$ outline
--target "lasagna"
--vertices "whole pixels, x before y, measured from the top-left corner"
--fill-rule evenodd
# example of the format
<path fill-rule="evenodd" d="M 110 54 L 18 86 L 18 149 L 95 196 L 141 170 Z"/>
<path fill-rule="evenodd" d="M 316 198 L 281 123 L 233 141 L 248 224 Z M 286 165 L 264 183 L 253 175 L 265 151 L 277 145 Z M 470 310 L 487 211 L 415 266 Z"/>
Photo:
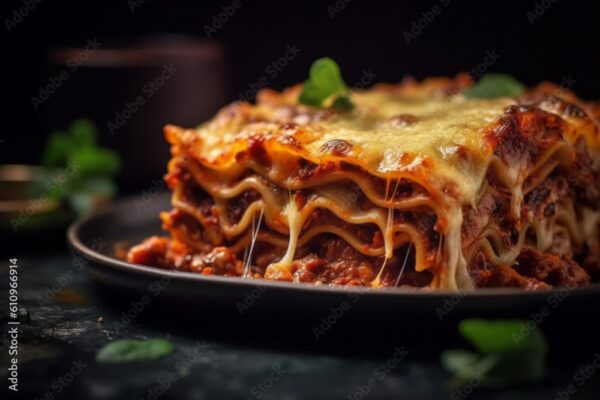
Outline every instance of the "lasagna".
<path fill-rule="evenodd" d="M 480 99 L 463 96 L 462 90 L 473 83 L 464 75 L 453 79 L 433 78 L 418 82 L 410 80 L 397 84 L 379 84 L 367 90 L 350 92 L 354 109 L 316 108 L 299 104 L 300 85 L 278 92 L 267 89 L 258 93 L 256 103 L 237 102 L 222 109 L 213 119 L 192 130 L 170 125 L 164 129 L 172 154 L 165 179 L 172 192 L 172 210 L 160 214 L 166 237 L 152 237 L 128 251 L 129 262 L 198 273 L 313 284 L 460 290 L 497 287 L 518 287 L 530 290 L 588 285 L 600 278 L 600 147 L 599 126 L 600 108 L 551 83 L 542 84 L 518 96 Z"/>

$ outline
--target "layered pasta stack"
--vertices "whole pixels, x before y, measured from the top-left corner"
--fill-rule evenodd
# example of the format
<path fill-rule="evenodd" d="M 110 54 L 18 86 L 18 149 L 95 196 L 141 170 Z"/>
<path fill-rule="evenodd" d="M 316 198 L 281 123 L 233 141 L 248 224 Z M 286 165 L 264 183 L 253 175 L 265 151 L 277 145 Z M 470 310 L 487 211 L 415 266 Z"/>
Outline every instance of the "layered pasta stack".
<path fill-rule="evenodd" d="M 470 82 L 462 77 L 411 81 L 352 92 L 353 110 L 319 109 L 298 104 L 299 85 L 281 92 L 262 90 L 255 104 L 240 102 L 225 107 L 210 121 L 192 130 L 170 125 L 164 129 L 172 154 L 166 179 L 172 194 L 172 210 L 160 215 L 169 237 L 153 237 L 128 251 L 129 262 L 200 273 L 318 284 L 463 290 L 485 287 L 518 287 L 540 289 L 556 286 L 582 286 L 600 278 L 600 140 L 598 124 L 599 108 L 578 99 L 571 93 L 551 84 L 539 85 L 520 96 L 485 99 L 467 98 L 459 92 Z"/>

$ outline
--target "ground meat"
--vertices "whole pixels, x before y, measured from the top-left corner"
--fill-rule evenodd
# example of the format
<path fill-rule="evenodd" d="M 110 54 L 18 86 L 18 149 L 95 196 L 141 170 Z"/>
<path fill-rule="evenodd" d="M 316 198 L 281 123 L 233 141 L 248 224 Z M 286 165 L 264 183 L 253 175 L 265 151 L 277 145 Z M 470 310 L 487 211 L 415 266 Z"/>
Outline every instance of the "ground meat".
<path fill-rule="evenodd" d="M 243 273 L 244 266 L 242 261 L 237 259 L 236 255 L 227 248 L 225 247 L 215 247 L 210 253 L 193 256 L 189 266 L 190 272 L 199 272 L 206 275 L 241 276 Z"/>
<path fill-rule="evenodd" d="M 468 267 L 468 271 L 476 287 L 481 288 L 516 287 L 532 290 L 547 289 L 551 287 L 549 285 L 534 278 L 527 277 L 520 274 L 510 267 L 506 266 L 491 264 L 487 259 L 483 251 L 478 251 L 471 261 Z"/>
<path fill-rule="evenodd" d="M 342 239 L 337 238 L 325 241 L 321 247 L 320 253 L 327 263 L 325 270 L 320 276 L 324 281 L 337 285 L 368 285 L 375 277 L 375 273 L 374 268 L 369 259 L 357 251 Z"/>
<path fill-rule="evenodd" d="M 302 258 L 295 260 L 292 264 L 293 281 L 325 284 L 354 286 L 358 285 L 367 286 L 375 277 L 374 267 L 368 259 L 349 245 L 344 240 L 337 238 L 332 238 L 324 241 L 320 247 L 318 254 L 312 253 Z"/>
<path fill-rule="evenodd" d="M 381 279 L 381 286 L 386 287 L 409 287 L 418 288 L 428 286 L 431 282 L 433 278 L 432 271 L 428 270 L 418 272 L 415 269 L 415 256 L 414 245 L 410 244 L 395 250 L 393 255 L 386 263 Z M 378 257 L 376 265 L 380 266 L 383 265 L 384 257 Z"/>
<path fill-rule="evenodd" d="M 586 271 L 570 258 L 552 253 L 546 253 L 530 248 L 524 248 L 517 258 L 517 262 L 512 266 L 493 265 L 489 263 L 484 253 L 480 250 L 473 258 L 468 269 L 477 287 L 519 287 L 531 290 L 545 289 L 553 287 L 570 287 L 585 286 L 590 284 L 590 278 Z"/>
<path fill-rule="evenodd" d="M 487 139 L 492 146 L 496 155 L 507 164 L 526 163 L 531 166 L 535 164 L 545 152 L 549 148 L 562 138 L 562 133 L 565 129 L 565 122 L 558 116 L 540 109 L 523 106 L 519 107 L 514 105 L 508 107 L 504 114 L 499 118 L 497 123 L 487 133 Z"/>
<path fill-rule="evenodd" d="M 169 238 L 165 237 L 152 236 L 138 245 L 132 247 L 127 254 L 127 261 L 131 263 L 166 268 L 170 268 L 171 264 L 168 260 L 166 256 L 167 251 L 170 240 Z"/>
<path fill-rule="evenodd" d="M 583 252 L 581 265 L 588 273 L 594 282 L 600 281 L 600 245 L 597 243 L 592 246 L 588 245 L 589 244 L 584 245 L 584 250 Z"/>
<path fill-rule="evenodd" d="M 309 179 L 313 176 L 314 172 L 318 165 L 317 164 L 302 158 L 298 158 L 298 170 L 297 174 L 300 179 L 305 180 Z"/>
<path fill-rule="evenodd" d="M 557 173 L 545 180 L 533 189 L 525 197 L 525 201 L 523 207 L 523 216 L 532 213 L 535 218 L 551 217 L 556 210 L 557 203 L 564 201 L 569 198 L 570 194 L 569 189 L 569 185 L 565 177 Z"/>
<path fill-rule="evenodd" d="M 251 189 L 246 191 L 240 196 L 230 201 L 227 207 L 228 216 L 228 220 L 232 223 L 238 223 L 249 206 L 254 202 L 260 199 L 261 195 L 255 190 Z"/>
<path fill-rule="evenodd" d="M 293 261 L 291 267 L 294 282 L 306 282 L 310 283 L 315 282 L 319 279 L 318 273 L 326 263 L 325 259 L 320 258 L 314 253 L 310 253 L 310 254 L 302 258 Z"/>
<path fill-rule="evenodd" d="M 574 287 L 581 286 L 585 286 L 590 284 L 590 277 L 585 270 L 570 258 L 556 254 L 541 252 L 532 248 L 524 248 L 518 257 L 517 262 L 513 268 L 518 272 L 523 275 L 529 276 L 544 282 L 552 286 Z"/>
<path fill-rule="evenodd" d="M 276 263 L 283 257 L 285 253 L 285 249 L 279 247 L 267 245 L 262 246 L 258 243 L 254 253 L 255 255 L 253 258 L 253 264 L 264 272 L 264 271 L 269 264 Z"/>
<path fill-rule="evenodd" d="M 389 275 L 393 278 L 390 280 L 384 277 L 382 280 L 382 286 L 387 287 L 396 287 L 419 288 L 425 287 L 431 284 L 433 277 L 432 271 L 427 270 L 418 272 L 408 266 L 407 266 L 401 276 L 400 280 L 396 279 L 400 272 L 400 270 L 397 271 L 395 275 L 391 274 Z"/>

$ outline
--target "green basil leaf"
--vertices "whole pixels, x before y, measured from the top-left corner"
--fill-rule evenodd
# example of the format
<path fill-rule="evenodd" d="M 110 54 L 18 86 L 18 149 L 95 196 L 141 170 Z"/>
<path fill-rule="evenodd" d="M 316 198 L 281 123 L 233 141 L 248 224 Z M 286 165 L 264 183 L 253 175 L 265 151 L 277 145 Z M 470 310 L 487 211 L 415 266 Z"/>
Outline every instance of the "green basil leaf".
<path fill-rule="evenodd" d="M 475 98 L 487 98 L 508 97 L 512 97 L 521 95 L 525 89 L 524 85 L 513 77 L 507 74 L 493 73 L 489 73 L 481 77 L 475 85 L 466 89 L 463 93 L 466 97 Z"/>
<path fill-rule="evenodd" d="M 78 119 L 71 123 L 68 130 L 69 134 L 71 137 L 75 146 L 79 148 L 84 147 L 91 147 L 96 145 L 96 140 L 97 134 L 95 125 L 90 121 L 86 119 Z"/>
<path fill-rule="evenodd" d="M 342 78 L 339 66 L 333 59 L 327 57 L 316 60 L 310 68 L 309 79 L 304 84 L 303 88 L 298 101 L 303 104 L 315 107 L 322 107 L 325 100 L 333 96 L 346 93 L 348 89 Z"/>
<path fill-rule="evenodd" d="M 112 175 L 118 171 L 120 167 L 120 157 L 112 150 L 107 148 L 85 147 L 77 150 L 75 154 L 73 154 L 72 159 L 75 166 L 79 169 L 79 173 L 84 176 L 103 175 Z"/>
<path fill-rule="evenodd" d="M 528 321 L 518 320 L 503 320 L 491 321 L 476 319 L 462 320 L 459 326 L 459 333 L 477 349 L 479 353 L 475 353 L 462 350 L 449 350 L 444 352 L 441 357 L 442 366 L 454 375 L 450 382 L 453 386 L 462 384 L 476 378 L 481 386 L 502 386 L 515 383 L 534 382 L 543 378 L 546 370 L 546 362 L 547 346 L 546 341 L 542 333 Z"/>
<path fill-rule="evenodd" d="M 100 349 L 96 355 L 96 361 L 106 363 L 119 363 L 147 361 L 163 357 L 172 353 L 174 348 L 171 342 L 165 339 L 149 339 L 143 340 L 123 339 L 110 342 Z"/>
<path fill-rule="evenodd" d="M 61 132 L 55 132 L 50 135 L 47 144 L 42 156 L 42 161 L 44 165 L 52 167 L 65 167 L 72 154 L 75 152 L 76 146 L 71 137 Z"/>
<path fill-rule="evenodd" d="M 338 111 L 347 112 L 347 111 L 351 111 L 354 107 L 354 105 L 348 95 L 341 95 L 334 100 L 332 104 L 332 108 Z"/>
<path fill-rule="evenodd" d="M 86 179 L 80 183 L 76 189 L 77 193 L 91 195 L 107 195 L 110 197 L 115 194 L 116 190 L 115 184 L 112 179 L 104 176 L 93 176 Z"/>
<path fill-rule="evenodd" d="M 97 129 L 91 121 L 86 119 L 79 119 L 71 123 L 67 133 L 57 132 L 50 135 L 42 157 L 43 163 L 47 166 L 65 168 L 65 178 L 60 185 L 51 185 L 51 192 L 47 192 L 48 185 L 32 185 L 32 191 L 40 192 L 44 191 L 49 197 L 59 199 L 68 199 L 73 209 L 81 214 L 97 208 L 97 205 L 107 201 L 117 192 L 114 182 L 108 178 L 119 171 L 121 163 L 120 158 L 116 152 L 111 149 L 97 146 Z"/>
<path fill-rule="evenodd" d="M 544 338 L 540 331 L 536 328 L 528 329 L 527 325 L 528 321 L 518 320 L 502 320 L 492 321 L 477 319 L 468 319 L 460 322 L 459 327 L 459 331 L 476 349 L 482 353 L 502 352 L 511 351 L 520 351 L 527 348 L 532 348 L 540 352 L 546 353 L 546 343 Z"/>

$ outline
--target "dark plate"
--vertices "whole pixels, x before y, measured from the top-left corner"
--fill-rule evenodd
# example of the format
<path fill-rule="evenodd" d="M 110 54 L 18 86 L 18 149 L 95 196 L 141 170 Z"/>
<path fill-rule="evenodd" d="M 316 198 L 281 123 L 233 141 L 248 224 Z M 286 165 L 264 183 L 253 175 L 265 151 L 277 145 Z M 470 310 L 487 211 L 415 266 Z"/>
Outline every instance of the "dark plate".
<path fill-rule="evenodd" d="M 182 310 L 190 317 L 226 319 L 229 327 L 241 321 L 275 320 L 282 323 L 275 328 L 288 324 L 318 340 L 333 331 L 348 334 L 367 331 L 376 334 L 377 341 L 401 333 L 405 335 L 410 332 L 424 342 L 439 339 L 439 334 L 449 329 L 455 330 L 455 322 L 466 317 L 499 318 L 527 318 L 537 325 L 550 328 L 551 333 L 563 340 L 583 340 L 594 331 L 589 325 L 600 301 L 600 286 L 569 290 L 561 290 L 530 292 L 516 289 L 479 290 L 463 294 L 443 291 L 429 292 L 400 289 L 353 289 L 273 282 L 260 280 L 211 276 L 166 270 L 131 264 L 115 258 L 115 246 L 124 242 L 133 244 L 153 234 L 161 234 L 158 213 L 169 208 L 169 195 L 165 193 L 149 198 L 127 199 L 97 214 L 73 223 L 68 232 L 68 240 L 74 251 L 82 257 L 82 261 L 94 280 L 111 288 L 110 293 L 124 293 L 141 299 L 145 294 L 158 303 L 168 306 L 170 311 Z M 579 329 L 573 330 L 573 324 L 579 325 Z M 578 336 L 568 336 L 576 331 Z"/>

